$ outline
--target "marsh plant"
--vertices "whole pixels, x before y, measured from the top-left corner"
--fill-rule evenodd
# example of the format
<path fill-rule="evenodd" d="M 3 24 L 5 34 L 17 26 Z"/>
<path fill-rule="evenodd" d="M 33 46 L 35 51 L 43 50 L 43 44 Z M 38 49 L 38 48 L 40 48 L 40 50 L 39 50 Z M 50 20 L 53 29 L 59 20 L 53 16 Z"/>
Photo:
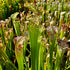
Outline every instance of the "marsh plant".
<path fill-rule="evenodd" d="M 8 3 L 8 0 L 7 1 L 5 0 L 6 3 L 2 5 L 8 6 L 6 7 L 8 8 L 10 2 L 11 6 L 15 6 L 16 5 L 11 3 L 17 3 L 19 6 L 19 7 L 15 9 L 18 9 L 20 7 L 25 10 L 23 11 L 20 10 L 20 9 L 16 12 L 12 14 L 7 18 L 5 20 L 6 14 L 11 13 L 11 10 L 10 12 L 6 13 L 7 12 L 5 11 L 9 11 L 8 9 L 4 10 L 3 10 L 0 5 L 1 12 L 2 10 L 0 17 L 2 16 L 4 20 L 0 20 L 0 70 L 70 70 L 70 1 L 68 0 L 29 0 L 23 1 L 25 0 L 20 0 L 20 3 L 19 0 L 13 0 Z M 1 3 L 1 0 L 0 1 Z"/>

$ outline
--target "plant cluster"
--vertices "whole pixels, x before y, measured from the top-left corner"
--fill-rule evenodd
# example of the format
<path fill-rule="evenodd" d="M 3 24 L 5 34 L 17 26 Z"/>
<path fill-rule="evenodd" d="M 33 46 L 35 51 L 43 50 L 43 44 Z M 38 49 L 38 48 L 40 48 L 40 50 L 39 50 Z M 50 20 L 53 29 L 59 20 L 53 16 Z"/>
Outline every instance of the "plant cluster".
<path fill-rule="evenodd" d="M 21 12 L 16 12 L 9 17 L 8 19 L 2 20 L 0 22 L 0 70 L 69 70 L 70 68 L 70 1 L 68 0 L 42 0 L 44 1 L 38 0 L 40 1 L 33 0 L 28 1 L 26 0 L 24 3 L 24 8 L 28 9 Z"/>
<path fill-rule="evenodd" d="M 2 20 L 3 18 L 3 20 L 7 18 L 12 14 L 15 12 L 22 10 L 23 10 L 23 6 L 21 6 L 21 2 L 23 4 L 24 3 L 23 0 L 0 0 L 0 20 Z"/>

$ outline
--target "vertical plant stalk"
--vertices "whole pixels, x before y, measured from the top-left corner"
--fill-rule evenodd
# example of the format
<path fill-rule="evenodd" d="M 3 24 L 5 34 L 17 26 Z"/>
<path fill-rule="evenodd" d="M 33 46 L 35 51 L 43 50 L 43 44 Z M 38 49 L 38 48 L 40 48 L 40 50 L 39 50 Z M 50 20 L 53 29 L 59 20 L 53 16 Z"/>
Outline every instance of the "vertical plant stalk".
<path fill-rule="evenodd" d="M 6 52 L 6 46 L 5 48 L 6 44 L 5 35 L 4 23 L 0 23 L 0 33 L 2 38 L 2 42 L 4 47 L 4 52 Z"/>
<path fill-rule="evenodd" d="M 57 46 L 57 50 L 56 57 L 55 68 L 54 70 L 59 70 L 60 69 L 60 65 L 63 58 L 64 52 L 59 49 L 59 46 Z"/>
<path fill-rule="evenodd" d="M 24 64 L 22 63 L 24 63 L 23 50 L 23 41 L 25 41 L 25 37 L 20 36 L 15 38 L 14 39 L 15 49 L 15 53 L 18 64 L 19 70 L 24 70 Z"/>
<path fill-rule="evenodd" d="M 50 41 L 50 50 L 49 48 L 50 56 L 50 70 L 53 70 L 53 46 L 54 46 Z"/>
<path fill-rule="evenodd" d="M 2 70 L 2 67 L 0 63 L 0 70 Z"/>
<path fill-rule="evenodd" d="M 28 64 L 26 60 L 25 53 L 26 55 L 26 51 L 28 40 L 26 39 L 25 43 L 24 41 L 24 46 L 23 51 L 24 59 L 26 67 L 26 70 L 29 70 Z"/>
<path fill-rule="evenodd" d="M 2 40 L 4 47 L 6 42 L 4 36 L 5 38 L 5 32 L 4 25 L 1 25 L 4 23 L 0 23 L 0 32 L 2 39 Z"/>
<path fill-rule="evenodd" d="M 57 50 L 56 57 L 55 68 L 55 70 L 59 70 L 60 58 L 59 53 L 59 49 L 57 45 Z"/>
<path fill-rule="evenodd" d="M 12 27 L 9 31 L 10 34 L 9 35 L 10 38 L 6 46 L 6 54 L 7 54 L 9 58 L 11 58 L 13 54 L 13 31 Z"/>
<path fill-rule="evenodd" d="M 44 44 L 42 41 L 40 48 L 40 66 L 42 70 L 44 70 L 44 46 L 43 48 Z"/>
<path fill-rule="evenodd" d="M 31 70 L 40 70 L 40 60 L 39 58 L 40 54 L 39 56 L 40 46 L 41 38 L 40 34 L 41 34 L 39 30 L 39 26 L 35 24 L 34 25 L 30 23 L 29 28 L 29 32 L 30 40 L 31 52 Z"/>
<path fill-rule="evenodd" d="M 62 10 L 61 11 L 65 10 L 64 9 L 63 4 L 64 6 L 64 0 L 62 0 L 61 4 L 62 6 Z"/>
<path fill-rule="evenodd" d="M 17 36 L 20 36 L 21 35 L 20 31 L 19 22 L 18 21 L 14 21 L 14 25 L 15 31 Z"/>
<path fill-rule="evenodd" d="M 12 13 L 11 17 L 13 21 L 13 25 L 16 33 L 16 36 L 20 36 L 21 32 L 20 34 L 20 28 L 19 24 L 20 22 L 19 21 L 15 21 L 15 20 L 17 17 L 19 13 L 20 12 L 17 12 L 13 14 Z"/>

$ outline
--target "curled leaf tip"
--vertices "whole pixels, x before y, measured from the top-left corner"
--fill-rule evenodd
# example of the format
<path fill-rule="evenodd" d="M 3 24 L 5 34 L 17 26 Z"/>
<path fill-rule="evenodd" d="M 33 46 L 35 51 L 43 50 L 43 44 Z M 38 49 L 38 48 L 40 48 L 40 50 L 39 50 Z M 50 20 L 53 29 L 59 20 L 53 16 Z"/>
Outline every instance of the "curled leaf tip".
<path fill-rule="evenodd" d="M 21 36 L 17 36 L 19 37 L 15 37 L 13 40 L 14 44 L 17 44 L 18 41 L 20 45 L 21 44 L 22 44 L 24 40 L 25 42 L 25 37 Z M 21 41 L 20 42 L 20 40 L 21 40 Z"/>

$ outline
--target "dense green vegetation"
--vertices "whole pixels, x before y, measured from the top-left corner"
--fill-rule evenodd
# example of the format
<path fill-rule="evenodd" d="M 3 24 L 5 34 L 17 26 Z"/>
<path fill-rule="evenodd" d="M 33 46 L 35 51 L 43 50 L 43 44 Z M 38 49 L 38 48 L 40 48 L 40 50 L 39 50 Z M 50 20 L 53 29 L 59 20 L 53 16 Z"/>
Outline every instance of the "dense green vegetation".
<path fill-rule="evenodd" d="M 9 17 L 11 17 L 9 16 L 15 12 L 22 11 L 24 10 L 22 4 L 21 6 L 21 2 L 23 5 L 24 1 L 22 0 L 0 0 L 0 20 L 3 19 L 3 20 Z"/>
<path fill-rule="evenodd" d="M 25 0 L 27 1 L 21 0 L 4 0 L 0 0 L 0 34 L 0 70 L 70 70 L 70 1 L 68 0 L 43 0 L 45 1 L 37 0 L 39 1 L 33 0 Z"/>

